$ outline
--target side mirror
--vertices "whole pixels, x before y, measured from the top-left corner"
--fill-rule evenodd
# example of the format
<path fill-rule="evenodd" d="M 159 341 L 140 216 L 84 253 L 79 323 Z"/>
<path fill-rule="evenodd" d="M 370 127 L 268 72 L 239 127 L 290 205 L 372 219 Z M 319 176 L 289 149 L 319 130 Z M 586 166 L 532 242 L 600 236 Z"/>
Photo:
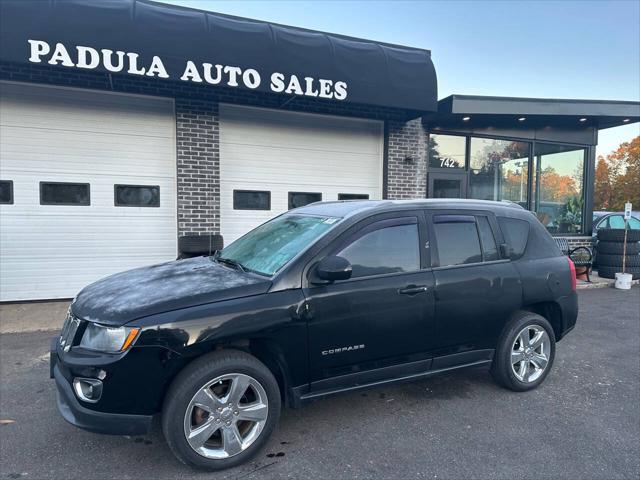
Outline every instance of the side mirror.
<path fill-rule="evenodd" d="M 327 282 L 332 282 L 338 280 L 345 280 L 350 278 L 352 274 L 352 266 L 345 258 L 337 256 L 328 256 L 319 262 L 316 268 L 316 274 L 318 278 Z"/>
<path fill-rule="evenodd" d="M 507 243 L 501 243 L 500 246 L 500 250 L 501 258 L 511 258 L 512 253 L 511 249 Z"/>

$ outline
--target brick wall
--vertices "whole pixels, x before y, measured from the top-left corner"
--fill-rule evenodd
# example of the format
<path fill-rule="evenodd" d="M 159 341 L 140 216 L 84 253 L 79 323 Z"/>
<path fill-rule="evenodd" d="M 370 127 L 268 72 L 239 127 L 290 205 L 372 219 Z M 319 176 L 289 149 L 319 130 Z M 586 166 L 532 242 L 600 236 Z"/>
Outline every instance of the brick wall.
<path fill-rule="evenodd" d="M 591 236 L 577 236 L 573 237 L 564 237 L 568 240 L 569 248 L 572 249 L 576 248 L 579 246 L 585 246 L 591 249 L 593 248 L 593 240 Z"/>
<path fill-rule="evenodd" d="M 406 112 L 396 109 L 331 102 L 324 100 L 280 95 L 151 78 L 108 74 L 99 72 L 74 70 L 46 65 L 0 64 L 0 79 L 5 80 L 104 90 L 127 93 L 175 98 L 177 142 L 178 231 L 180 236 L 191 234 L 220 233 L 220 173 L 218 104 L 222 102 L 270 108 L 366 118 L 386 121 L 388 134 L 387 142 L 388 160 L 386 171 L 388 183 L 385 187 L 387 198 L 396 199 L 424 198 L 426 189 L 425 135 L 419 119 L 405 123 Z"/>
<path fill-rule="evenodd" d="M 220 232 L 220 176 L 218 103 L 178 98 L 175 103 L 176 126 L 177 168 L 177 188 L 178 228 L 180 235 L 216 233 Z"/>
<path fill-rule="evenodd" d="M 426 193 L 427 162 L 426 157 L 426 135 L 419 118 L 409 122 L 388 121 L 387 129 L 387 199 L 407 199 L 424 198 Z"/>

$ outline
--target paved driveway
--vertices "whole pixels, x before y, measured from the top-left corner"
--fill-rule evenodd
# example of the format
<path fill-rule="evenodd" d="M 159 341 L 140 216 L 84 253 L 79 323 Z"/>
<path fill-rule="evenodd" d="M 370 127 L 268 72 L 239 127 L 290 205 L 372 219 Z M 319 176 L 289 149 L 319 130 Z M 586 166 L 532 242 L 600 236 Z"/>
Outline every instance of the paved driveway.
<path fill-rule="evenodd" d="M 580 292 L 581 314 L 577 328 L 559 344 L 554 369 L 540 389 L 520 395 L 495 386 L 485 368 L 461 371 L 413 383 L 336 396 L 296 411 L 285 411 L 280 426 L 266 448 L 254 461 L 236 469 L 216 474 L 195 472 L 176 462 L 167 448 L 157 425 L 149 436 L 135 438 L 102 436 L 81 431 L 65 423 L 55 410 L 53 382 L 48 379 L 47 346 L 51 333 L 9 334 L 0 337 L 0 419 L 15 419 L 15 423 L 0 425 L 0 478 L 38 479 L 43 478 L 196 478 L 200 479 L 233 478 L 505 478 L 511 479 L 570 478 L 640 478 L 640 288 L 629 292 L 603 289 Z"/>

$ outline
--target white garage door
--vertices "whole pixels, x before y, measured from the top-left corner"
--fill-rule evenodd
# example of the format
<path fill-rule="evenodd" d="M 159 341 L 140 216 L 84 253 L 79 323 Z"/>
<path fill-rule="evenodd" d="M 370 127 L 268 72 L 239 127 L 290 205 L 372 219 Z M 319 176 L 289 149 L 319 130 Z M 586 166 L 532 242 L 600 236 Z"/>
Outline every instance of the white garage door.
<path fill-rule="evenodd" d="M 85 285 L 109 274 L 139 266 L 175 259 L 177 248 L 175 129 L 173 101 L 165 99 L 147 98 L 98 92 L 0 82 L 0 180 L 4 181 L 3 188 L 12 190 L 13 203 L 0 205 L 0 301 L 71 298 Z"/>
<path fill-rule="evenodd" d="M 302 202 L 304 198 L 323 201 L 356 198 L 381 199 L 382 190 L 383 122 L 226 105 L 220 105 L 221 206 L 221 231 L 226 245 L 248 231 L 289 208 L 291 196 L 294 201 Z"/>

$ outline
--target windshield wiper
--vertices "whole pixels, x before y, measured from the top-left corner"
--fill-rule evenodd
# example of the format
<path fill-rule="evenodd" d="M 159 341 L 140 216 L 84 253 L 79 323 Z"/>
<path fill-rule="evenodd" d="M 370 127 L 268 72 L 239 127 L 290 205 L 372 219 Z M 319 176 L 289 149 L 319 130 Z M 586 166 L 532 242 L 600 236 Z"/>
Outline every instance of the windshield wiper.
<path fill-rule="evenodd" d="M 234 268 L 243 272 L 247 272 L 243 265 L 239 262 L 235 260 L 218 256 L 214 257 L 214 258 L 217 262 L 226 264 Z"/>

